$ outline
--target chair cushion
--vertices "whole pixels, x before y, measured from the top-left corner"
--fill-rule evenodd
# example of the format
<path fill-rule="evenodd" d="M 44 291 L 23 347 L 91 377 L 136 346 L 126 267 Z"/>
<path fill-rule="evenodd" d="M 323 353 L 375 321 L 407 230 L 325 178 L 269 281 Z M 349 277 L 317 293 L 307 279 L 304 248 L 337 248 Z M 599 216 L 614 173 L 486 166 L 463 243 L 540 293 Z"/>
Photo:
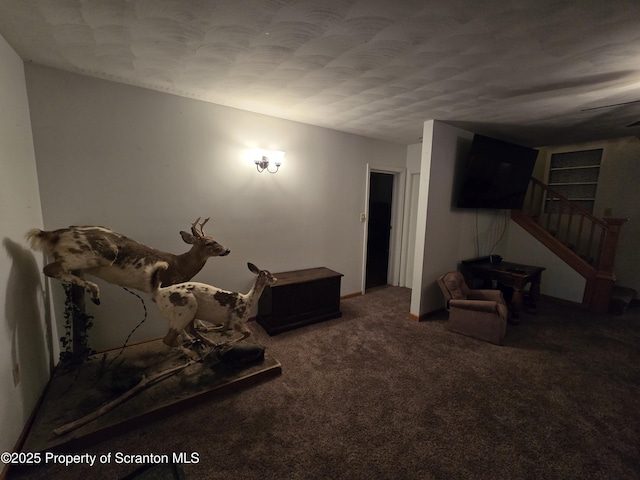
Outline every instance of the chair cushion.
<path fill-rule="evenodd" d="M 463 277 L 460 272 L 448 272 L 444 277 L 443 282 L 450 294 L 452 299 L 467 299 L 469 293 L 469 289 L 465 282 Z"/>

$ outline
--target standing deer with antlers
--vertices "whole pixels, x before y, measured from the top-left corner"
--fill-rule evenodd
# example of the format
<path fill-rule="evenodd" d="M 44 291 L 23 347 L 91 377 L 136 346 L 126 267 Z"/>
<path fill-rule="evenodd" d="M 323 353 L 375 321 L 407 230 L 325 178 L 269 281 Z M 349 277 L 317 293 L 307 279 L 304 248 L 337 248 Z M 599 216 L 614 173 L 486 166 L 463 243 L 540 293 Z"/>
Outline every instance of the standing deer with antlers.
<path fill-rule="evenodd" d="M 54 261 L 44 266 L 43 273 L 49 277 L 80 286 L 90 292 L 92 301 L 96 304 L 100 303 L 98 286 L 76 275 L 72 271 L 79 271 L 95 276 L 113 284 L 149 293 L 153 292 L 151 276 L 160 265 L 168 265 L 167 269 L 160 272 L 160 281 L 164 286 L 188 281 L 201 270 L 209 257 L 229 255 L 230 251 L 204 232 L 203 228 L 209 218 L 200 223 L 199 217 L 191 226 L 191 233 L 180 231 L 183 241 L 193 246 L 187 253 L 177 255 L 155 249 L 137 242 L 108 228 L 96 226 L 71 226 L 67 228 L 50 231 L 31 229 L 26 236 L 32 249 L 43 251 L 51 255 Z"/>

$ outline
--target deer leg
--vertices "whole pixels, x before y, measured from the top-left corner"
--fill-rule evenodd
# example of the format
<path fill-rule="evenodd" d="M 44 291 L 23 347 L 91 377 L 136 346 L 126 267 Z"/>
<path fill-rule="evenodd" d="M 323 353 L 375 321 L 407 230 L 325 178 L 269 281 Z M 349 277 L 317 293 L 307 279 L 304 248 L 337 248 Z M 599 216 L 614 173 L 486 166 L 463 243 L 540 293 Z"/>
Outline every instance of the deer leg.
<path fill-rule="evenodd" d="M 224 325 L 206 325 L 202 320 L 196 319 L 195 322 L 195 329 L 201 332 L 205 332 L 220 331 L 224 329 Z"/>
<path fill-rule="evenodd" d="M 242 334 L 243 335 L 239 338 L 232 340 L 225 345 L 229 347 L 244 340 L 250 336 L 251 336 L 251 331 L 246 326 L 244 321 L 232 322 L 231 327 L 232 329 Z"/>
<path fill-rule="evenodd" d="M 87 281 L 65 269 L 63 265 L 58 261 L 45 265 L 43 272 L 46 276 L 60 280 L 61 282 L 73 284 L 77 285 L 83 288 L 91 294 L 91 299 L 96 305 L 100 305 L 99 292 L 99 288 L 95 283 Z"/>
<path fill-rule="evenodd" d="M 163 340 L 166 345 L 173 347 L 178 347 L 177 337 L 185 330 L 189 333 L 193 334 L 188 327 L 192 325 L 197 311 L 197 302 L 192 295 L 188 295 L 180 299 L 181 304 L 177 305 L 170 302 L 165 299 L 156 302 L 161 312 L 169 322 L 169 330 Z"/>
<path fill-rule="evenodd" d="M 212 347 L 216 347 L 219 345 L 200 333 L 199 329 L 194 327 L 195 320 L 189 324 L 185 329 L 188 333 L 193 335 L 199 340 L 205 344 Z"/>
<path fill-rule="evenodd" d="M 170 328 L 168 333 L 167 334 L 163 339 L 163 343 L 171 347 L 178 347 L 179 345 L 177 339 L 180 333 L 181 332 L 175 329 L 171 328 Z"/>
<path fill-rule="evenodd" d="M 188 343 L 192 344 L 197 341 L 197 338 L 186 331 L 183 331 L 181 334 L 183 338 L 183 343 Z"/>
<path fill-rule="evenodd" d="M 170 356 L 176 355 L 178 359 L 181 356 L 197 361 L 201 358 L 197 353 L 190 349 L 180 344 L 174 347 L 167 345 L 166 348 L 166 352 L 162 352 Z"/>

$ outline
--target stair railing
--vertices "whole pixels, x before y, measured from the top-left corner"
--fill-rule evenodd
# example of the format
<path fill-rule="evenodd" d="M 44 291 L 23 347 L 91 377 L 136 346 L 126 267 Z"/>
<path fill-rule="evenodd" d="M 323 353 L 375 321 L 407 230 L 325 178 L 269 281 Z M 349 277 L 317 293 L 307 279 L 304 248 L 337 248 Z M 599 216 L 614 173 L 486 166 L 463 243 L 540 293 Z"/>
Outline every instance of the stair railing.
<path fill-rule="evenodd" d="M 520 211 L 512 210 L 511 216 L 583 276 L 586 280 L 583 304 L 598 311 L 606 311 L 616 278 L 613 269 L 618 240 L 621 227 L 629 219 L 621 218 L 607 218 L 599 219 L 580 206 L 536 179 L 532 177 L 524 206 Z M 534 230 L 525 226 L 529 223 L 535 224 Z"/>
<path fill-rule="evenodd" d="M 523 208 L 523 212 L 539 225 L 555 237 L 566 246 L 577 254 L 586 262 L 599 271 L 610 226 L 606 221 L 597 218 L 580 206 L 536 179 L 531 177 L 528 199 Z"/>

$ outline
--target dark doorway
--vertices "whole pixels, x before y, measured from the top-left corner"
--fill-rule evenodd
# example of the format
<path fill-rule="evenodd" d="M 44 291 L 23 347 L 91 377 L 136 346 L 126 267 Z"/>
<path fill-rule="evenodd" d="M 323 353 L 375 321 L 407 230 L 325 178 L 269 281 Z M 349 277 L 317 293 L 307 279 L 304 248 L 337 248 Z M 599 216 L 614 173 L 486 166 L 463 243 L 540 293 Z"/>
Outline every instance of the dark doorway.
<path fill-rule="evenodd" d="M 365 289 L 388 284 L 387 278 L 389 263 L 389 255 L 391 224 L 393 185 L 394 175 L 385 173 L 371 172 L 369 181 L 370 185 L 368 230 L 367 243 L 367 255 Z"/>

